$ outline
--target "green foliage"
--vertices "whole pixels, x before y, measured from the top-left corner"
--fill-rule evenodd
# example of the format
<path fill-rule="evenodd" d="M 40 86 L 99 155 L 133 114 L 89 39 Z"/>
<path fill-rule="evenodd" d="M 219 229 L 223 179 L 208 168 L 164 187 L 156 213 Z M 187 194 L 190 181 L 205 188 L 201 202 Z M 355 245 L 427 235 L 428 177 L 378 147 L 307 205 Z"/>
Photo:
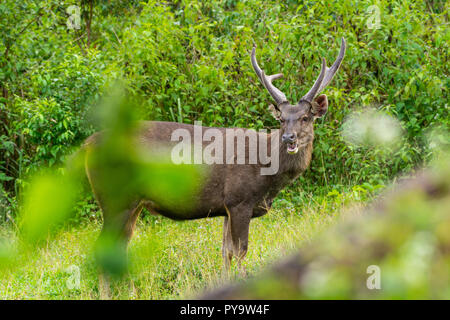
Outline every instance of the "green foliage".
<path fill-rule="evenodd" d="M 42 165 L 60 165 L 62 159 L 96 129 L 86 116 L 104 90 L 105 85 L 120 78 L 138 102 L 140 118 L 190 123 L 201 119 L 205 125 L 261 128 L 278 126 L 267 110 L 270 98 L 254 74 L 249 61 L 249 52 L 254 43 L 258 46 L 258 58 L 266 73 L 283 72 L 286 79 L 276 82 L 292 102 L 298 100 L 311 86 L 318 73 L 320 57 L 333 61 L 337 53 L 340 37 L 344 36 L 348 43 L 348 50 L 340 71 L 325 92 L 329 96 L 330 106 L 327 116 L 316 124 L 316 137 L 312 166 L 298 182 L 303 188 L 314 190 L 325 185 L 329 191 L 342 186 L 367 183 L 373 185 L 382 184 L 430 159 L 434 149 L 428 147 L 427 132 L 438 126 L 445 132 L 449 132 L 448 97 L 448 56 L 449 48 L 448 3 L 437 1 L 378 1 L 380 28 L 371 27 L 374 12 L 368 11 L 371 1 L 289 1 L 285 2 L 252 0 L 242 1 L 135 1 L 124 3 L 96 1 L 7 1 L 0 3 L 0 88 L 0 182 L 9 199 L 14 199 L 23 185 L 23 178 Z M 376 108 L 398 119 L 405 132 L 400 148 L 387 152 L 372 146 L 347 145 L 341 135 L 342 124 L 348 115 L 368 107 Z M 69 29 L 67 8 L 74 4 L 80 7 L 80 29 Z"/>
<path fill-rule="evenodd" d="M 27 186 L 19 218 L 20 235 L 26 244 L 41 244 L 59 231 L 61 226 L 68 221 L 74 210 L 80 191 L 80 182 L 85 174 L 85 163 L 86 161 L 89 179 L 94 176 L 93 185 L 104 210 L 104 231 L 98 240 L 95 255 L 101 268 L 112 274 L 122 274 L 127 270 L 125 247 L 117 243 L 122 234 L 123 212 L 129 209 L 130 203 L 139 200 L 139 194 L 148 199 L 154 199 L 164 208 L 181 208 L 188 210 L 195 204 L 193 200 L 199 191 L 200 181 L 204 180 L 202 168 L 170 163 L 169 153 L 166 155 L 145 150 L 139 142 L 134 139 L 140 124 L 136 121 L 134 103 L 121 88 L 117 87 L 113 90 L 113 94 L 104 100 L 98 111 L 102 126 L 107 128 L 97 140 L 88 142 L 71 158 L 65 170 L 40 172 Z"/>
<path fill-rule="evenodd" d="M 24 1 L 2 0 L 0 6 L 0 223 L 7 219 L 13 227 L 22 230 L 29 241 L 44 240 L 75 210 L 74 222 L 97 220 L 99 214 L 91 194 L 78 202 L 64 170 L 26 182 L 40 167 L 59 167 L 65 158 L 99 127 L 91 120 L 101 95 L 119 78 L 123 81 L 139 118 L 190 123 L 201 119 L 205 125 L 259 128 L 274 128 L 279 126 L 267 110 L 271 100 L 251 69 L 249 53 L 254 43 L 258 46 L 258 60 L 267 73 L 282 72 L 286 77 L 276 83 L 294 103 L 310 88 L 318 74 L 320 57 L 325 57 L 329 63 L 336 57 L 340 36 L 347 38 L 348 50 L 341 69 L 326 91 L 330 104 L 328 115 L 316 124 L 313 160 L 310 169 L 289 188 L 283 191 L 274 203 L 277 218 L 265 217 L 255 224 L 254 241 L 264 244 L 249 254 L 249 269 L 255 272 L 266 258 L 283 256 L 284 248 L 272 255 L 265 250 L 283 237 L 285 246 L 291 248 L 296 240 L 309 238 L 318 228 L 328 224 L 342 206 L 371 199 L 386 182 L 438 156 L 449 147 L 448 86 L 449 50 L 448 1 L 376 1 L 380 20 L 379 28 L 373 28 L 374 11 L 368 11 L 374 1 L 309 1 L 215 0 L 129 1 L 63 0 Z M 147 226 L 164 239 L 139 242 L 134 268 L 153 272 L 141 272 L 137 282 L 144 298 L 178 297 L 182 286 L 183 292 L 200 288 L 211 279 L 215 279 L 220 257 L 216 222 L 195 222 L 194 227 L 208 231 L 192 234 L 191 227 L 146 216 Z M 40 252 L 24 253 L 24 260 L 33 264 L 10 275 L 13 280 L 0 290 L 7 297 L 77 297 L 77 293 L 68 292 L 63 283 L 66 272 L 52 266 L 62 251 L 67 252 L 66 260 L 75 262 L 97 235 L 98 225 L 81 236 L 85 247 L 78 246 L 80 230 L 61 234 L 63 240 L 54 242 L 45 266 L 41 262 Z M 173 185 L 187 177 L 164 163 L 149 163 L 139 155 L 128 156 L 128 149 L 122 147 L 120 136 L 111 136 L 97 162 L 113 170 L 118 162 L 122 174 L 144 179 L 127 179 L 129 191 L 147 189 L 153 180 L 168 176 L 166 190 L 157 190 L 166 197 Z M 396 148 L 347 144 L 343 138 L 344 120 L 369 107 L 397 119 L 404 133 Z M 410 233 L 411 242 L 384 264 L 395 287 L 399 268 L 416 246 L 428 243 Z M 81 290 L 83 297 L 95 297 L 95 268 L 84 255 L 85 286 Z M 100 262 L 118 272 L 125 267 L 106 239 Z M 16 254 L 9 242 L 0 240 L 0 264 L 7 265 Z M 80 26 L 68 28 L 72 4 L 80 8 Z M 115 117 L 129 114 L 112 112 L 106 128 L 127 131 Z M 388 234 L 402 234 L 404 225 L 402 218 L 391 225 Z M 109 195 L 113 200 L 124 181 L 119 179 L 109 185 L 113 191 Z M 147 251 L 164 252 L 162 264 L 157 256 L 148 263 Z M 419 210 L 424 208 L 419 200 L 404 207 Z M 392 296 L 419 296 L 401 289 Z M 184 256 L 174 253 L 177 248 L 189 248 Z M 347 284 L 340 282 L 327 287 L 337 289 Z M 201 244 L 208 242 L 208 256 Z M 12 292 L 14 285 L 26 288 Z M 23 198 L 25 205 L 20 208 L 17 203 Z M 432 230 L 438 236 L 446 235 L 438 230 Z M 280 235 L 279 229 L 289 230 Z"/>
<path fill-rule="evenodd" d="M 40 174 L 32 180 L 24 203 L 20 217 L 20 225 L 21 233 L 26 241 L 34 244 L 46 239 L 49 234 L 50 234 L 69 217 L 73 209 L 77 193 L 77 186 L 76 181 L 67 178 L 55 173 L 47 173 L 45 174 Z"/>

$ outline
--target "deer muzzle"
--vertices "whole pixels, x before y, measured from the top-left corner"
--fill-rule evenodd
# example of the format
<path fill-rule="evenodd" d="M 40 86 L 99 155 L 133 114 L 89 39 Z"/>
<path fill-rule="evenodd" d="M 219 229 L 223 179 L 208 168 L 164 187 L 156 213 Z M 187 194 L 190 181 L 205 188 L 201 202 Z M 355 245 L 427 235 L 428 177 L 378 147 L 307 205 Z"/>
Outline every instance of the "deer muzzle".
<path fill-rule="evenodd" d="M 287 152 L 290 154 L 296 154 L 298 151 L 298 143 L 296 135 L 293 133 L 287 133 L 282 135 L 282 141 L 287 144 Z"/>

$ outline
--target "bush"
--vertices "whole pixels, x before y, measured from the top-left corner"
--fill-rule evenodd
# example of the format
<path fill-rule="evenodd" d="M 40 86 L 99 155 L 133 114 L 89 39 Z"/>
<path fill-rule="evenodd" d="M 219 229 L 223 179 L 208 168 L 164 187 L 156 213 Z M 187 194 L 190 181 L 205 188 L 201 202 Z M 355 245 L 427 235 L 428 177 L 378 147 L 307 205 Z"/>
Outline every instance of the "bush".
<path fill-rule="evenodd" d="M 91 122 L 86 121 L 86 113 L 111 81 L 120 78 L 128 85 L 127 89 L 139 99 L 142 119 L 190 122 L 201 119 L 205 125 L 261 128 L 278 126 L 266 108 L 272 100 L 257 80 L 250 64 L 249 52 L 255 42 L 258 47 L 258 57 L 266 73 L 283 72 L 286 79 L 276 82 L 292 102 L 297 101 L 312 85 L 318 74 L 320 57 L 333 62 L 338 52 L 340 37 L 345 36 L 349 47 L 340 71 L 325 92 L 329 96 L 330 106 L 328 115 L 316 125 L 316 143 L 311 168 L 297 183 L 304 188 L 330 187 L 368 183 L 373 185 L 382 184 L 403 172 L 414 168 L 430 158 L 431 151 L 428 147 L 425 133 L 439 124 L 444 131 L 449 131 L 448 100 L 448 3 L 440 1 L 378 1 L 374 8 L 371 1 L 249 1 L 154 1 L 113 4 L 93 0 L 80 2 L 81 21 L 80 29 L 67 29 L 67 9 L 73 2 L 48 0 L 39 2 L 6 0 L 0 4 L 2 42 L 0 48 L 0 76 L 1 87 L 0 110 L 0 177 L 2 188 L 12 195 L 18 192 L 23 177 L 40 165 L 59 165 L 66 154 L 95 130 Z M 342 123 L 348 114 L 372 106 L 397 118 L 405 132 L 401 148 L 387 153 L 375 147 L 352 146 L 345 143 L 341 134 Z M 379 13 L 380 25 L 374 27 Z"/>

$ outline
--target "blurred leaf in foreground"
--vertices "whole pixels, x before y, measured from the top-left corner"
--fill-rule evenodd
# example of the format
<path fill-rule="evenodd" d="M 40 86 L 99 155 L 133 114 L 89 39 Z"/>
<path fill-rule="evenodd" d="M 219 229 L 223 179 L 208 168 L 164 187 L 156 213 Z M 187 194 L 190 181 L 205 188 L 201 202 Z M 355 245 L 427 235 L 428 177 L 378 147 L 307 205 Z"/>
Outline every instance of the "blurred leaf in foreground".
<path fill-rule="evenodd" d="M 86 160 L 88 176 L 97 199 L 100 203 L 104 217 L 104 226 L 96 247 L 96 256 L 102 270 L 112 274 L 121 274 L 126 271 L 126 248 L 129 235 L 132 230 L 130 215 L 138 215 L 142 208 L 143 202 L 148 200 L 155 201 L 164 208 L 187 208 L 194 205 L 193 200 L 198 192 L 202 178 L 202 166 L 177 165 L 172 163 L 168 146 L 148 145 L 139 140 L 141 127 L 136 115 L 137 103 L 125 93 L 122 88 L 117 87 L 99 108 L 101 124 L 105 129 L 87 139 L 83 149 L 86 154 Z"/>
<path fill-rule="evenodd" d="M 49 172 L 40 173 L 31 179 L 29 189 L 27 190 L 20 216 L 20 228 L 23 238 L 30 243 L 35 243 L 45 239 L 49 235 L 59 226 L 70 217 L 76 199 L 78 194 L 78 181 L 57 172 Z"/>
<path fill-rule="evenodd" d="M 136 137 L 140 127 L 136 112 L 137 104 L 119 84 L 97 109 L 100 126 L 106 129 L 90 137 L 83 146 L 71 159 L 66 168 L 58 171 L 42 171 L 30 180 L 29 186 L 25 193 L 24 200 L 21 211 L 19 227 L 23 238 L 28 244 L 38 244 L 57 231 L 68 219 L 73 211 L 80 193 L 81 180 L 85 177 L 85 164 L 95 176 L 88 176 L 90 182 L 95 181 L 95 190 L 102 190 L 95 195 L 107 213 L 102 232 L 95 248 L 95 254 L 101 269 L 111 274 L 119 275 L 124 273 L 127 268 L 126 242 L 123 238 L 123 229 L 128 227 L 124 221 L 127 217 L 124 213 L 129 209 L 130 204 L 146 199 L 151 199 L 167 207 L 180 206 L 185 208 L 194 204 L 193 200 L 199 189 L 199 184 L 202 179 L 201 166 L 176 165 L 171 162 L 169 149 L 160 148 L 152 149 L 140 143 Z"/>
<path fill-rule="evenodd" d="M 347 117 L 343 125 L 342 135 L 347 143 L 362 146 L 391 147 L 396 146 L 403 132 L 397 119 L 383 112 L 371 109 L 368 109 L 361 112 L 352 114 Z"/>

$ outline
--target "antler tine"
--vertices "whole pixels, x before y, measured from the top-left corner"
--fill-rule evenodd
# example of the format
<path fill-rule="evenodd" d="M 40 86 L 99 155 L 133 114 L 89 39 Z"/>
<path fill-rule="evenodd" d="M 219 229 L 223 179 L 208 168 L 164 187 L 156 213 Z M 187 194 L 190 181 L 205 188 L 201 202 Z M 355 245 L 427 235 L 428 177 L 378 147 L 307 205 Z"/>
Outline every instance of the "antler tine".
<path fill-rule="evenodd" d="M 311 102 L 331 81 L 338 70 L 342 62 L 345 55 L 346 47 L 346 43 L 344 37 L 342 37 L 341 42 L 341 46 L 339 54 L 337 58 L 333 64 L 330 68 L 326 67 L 325 59 L 323 59 L 322 68 L 321 72 L 319 76 L 313 86 L 310 90 L 301 100 L 305 100 Z"/>
<path fill-rule="evenodd" d="M 272 84 L 272 81 L 282 77 L 283 75 L 282 73 L 271 75 L 266 75 L 262 69 L 259 66 L 257 62 L 255 53 L 256 49 L 255 45 L 252 50 L 251 56 L 251 60 L 253 68 L 254 68 L 255 72 L 264 86 L 268 91 L 278 105 L 282 104 L 287 102 L 287 99 L 284 93 L 282 92 Z"/>

